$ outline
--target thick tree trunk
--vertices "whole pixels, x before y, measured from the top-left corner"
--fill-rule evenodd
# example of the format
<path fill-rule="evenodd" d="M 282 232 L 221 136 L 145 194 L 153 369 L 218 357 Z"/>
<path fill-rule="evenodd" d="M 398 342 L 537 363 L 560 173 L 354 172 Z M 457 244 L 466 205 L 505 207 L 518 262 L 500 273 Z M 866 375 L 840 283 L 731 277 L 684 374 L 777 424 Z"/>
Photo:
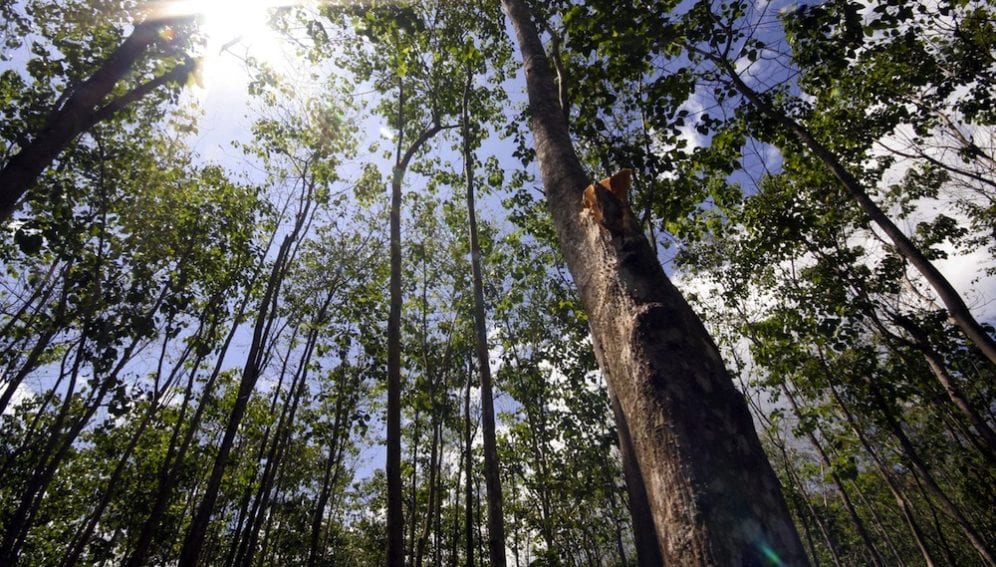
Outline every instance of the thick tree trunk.
<path fill-rule="evenodd" d="M 780 486 L 764 454 L 742 395 L 735 389 L 716 348 L 703 325 L 669 280 L 635 222 L 627 222 L 628 205 L 608 195 L 605 226 L 611 226 L 609 233 L 582 209 L 582 193 L 591 180 L 574 152 L 544 49 L 526 5 L 522 0 L 502 0 L 517 34 L 524 64 L 535 145 L 546 195 L 564 254 L 589 317 L 595 352 L 608 384 L 617 397 L 628 427 L 635 458 L 645 485 L 664 562 L 675 565 L 762 565 L 776 557 L 787 565 L 809 564 L 781 493 Z"/>
<path fill-rule="evenodd" d="M 468 66 L 463 105 L 463 153 L 465 172 L 468 224 L 471 252 L 471 266 L 473 283 L 476 353 L 480 377 L 483 445 L 488 511 L 488 540 L 490 563 L 491 567 L 506 567 L 502 492 L 496 442 L 496 430 L 493 391 L 486 331 L 486 316 L 481 265 L 481 253 L 477 226 L 474 183 L 474 162 L 469 119 L 469 91 L 473 76 Z"/>
<path fill-rule="evenodd" d="M 627 490 L 627 503 L 633 526 L 634 543 L 638 564 L 642 566 L 659 565 L 663 564 L 654 524 L 654 520 L 646 490 L 635 456 L 628 427 L 617 398 L 613 393 L 609 395 L 618 434 L 619 448 Z"/>

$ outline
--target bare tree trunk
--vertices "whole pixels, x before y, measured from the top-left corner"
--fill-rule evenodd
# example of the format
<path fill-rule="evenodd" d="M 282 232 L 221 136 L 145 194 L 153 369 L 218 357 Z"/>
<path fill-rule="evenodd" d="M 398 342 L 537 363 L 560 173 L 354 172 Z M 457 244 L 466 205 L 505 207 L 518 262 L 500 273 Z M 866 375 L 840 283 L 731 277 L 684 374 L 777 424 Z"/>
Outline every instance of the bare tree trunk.
<path fill-rule="evenodd" d="M 524 66 L 535 145 L 547 199 L 564 255 L 588 314 L 596 356 L 608 384 L 617 397 L 628 427 L 635 457 L 645 485 L 663 561 L 675 565 L 723 565 L 762 564 L 774 557 L 789 565 L 809 565 L 785 503 L 777 479 L 764 454 L 742 395 L 735 389 L 716 348 L 699 319 L 669 281 L 625 202 L 603 189 L 593 188 L 604 223 L 596 223 L 582 205 L 582 195 L 591 180 L 574 151 L 549 65 L 529 10 L 523 0 L 502 0 L 519 40 Z"/>
<path fill-rule="evenodd" d="M 388 324 L 387 368 L 386 453 L 385 469 L 387 485 L 387 567 L 404 567 L 405 544 L 404 529 L 403 493 L 401 474 L 401 312 L 403 300 L 402 291 L 401 225 L 402 181 L 411 159 L 429 140 L 443 129 L 438 123 L 434 123 L 423 131 L 408 149 L 404 151 L 405 112 L 406 96 L 403 80 L 399 88 L 396 160 L 392 174 L 391 187 L 390 231 L 390 280 L 389 284 L 390 304 Z"/>
<path fill-rule="evenodd" d="M 638 565 L 648 567 L 663 564 L 650 504 L 631 442 L 631 436 L 617 397 L 610 392 L 609 396 L 618 433 L 620 455 L 627 489 L 627 502 L 633 525 L 634 541 Z"/>
<path fill-rule="evenodd" d="M 432 523 L 436 507 L 438 466 L 439 441 L 441 434 L 441 425 L 434 408 L 432 428 L 432 439 L 430 452 L 429 477 L 428 483 L 429 491 L 425 519 L 422 531 L 415 545 L 414 560 L 415 567 L 422 567 L 423 558 L 431 533 Z"/>
<path fill-rule="evenodd" d="M 473 374 L 468 368 L 468 373 L 464 406 L 464 439 L 466 460 L 465 465 L 465 515 L 464 519 L 465 541 L 465 567 L 474 567 L 474 542 L 473 529 L 474 525 L 473 468 L 472 439 L 471 431 L 470 398 L 471 385 Z"/>

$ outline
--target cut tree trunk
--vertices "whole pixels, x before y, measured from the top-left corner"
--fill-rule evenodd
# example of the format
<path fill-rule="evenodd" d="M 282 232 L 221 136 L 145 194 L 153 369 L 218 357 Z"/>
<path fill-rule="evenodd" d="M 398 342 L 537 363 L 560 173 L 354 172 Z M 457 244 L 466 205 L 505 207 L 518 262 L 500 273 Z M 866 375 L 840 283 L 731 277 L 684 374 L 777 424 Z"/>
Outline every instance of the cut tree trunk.
<path fill-rule="evenodd" d="M 502 0 L 518 38 L 524 66 L 536 152 L 547 199 L 562 250 L 588 315 L 596 356 L 607 383 L 618 400 L 629 431 L 634 456 L 646 489 L 663 563 L 675 565 L 761 565 L 777 561 L 791 565 L 809 565 L 774 473 L 761 447 L 743 396 L 735 389 L 716 347 L 699 319 L 668 279 L 624 201 L 605 191 L 595 191 L 604 219 L 599 225 L 582 206 L 582 195 L 591 180 L 575 153 L 558 99 L 550 66 L 525 1 Z"/>

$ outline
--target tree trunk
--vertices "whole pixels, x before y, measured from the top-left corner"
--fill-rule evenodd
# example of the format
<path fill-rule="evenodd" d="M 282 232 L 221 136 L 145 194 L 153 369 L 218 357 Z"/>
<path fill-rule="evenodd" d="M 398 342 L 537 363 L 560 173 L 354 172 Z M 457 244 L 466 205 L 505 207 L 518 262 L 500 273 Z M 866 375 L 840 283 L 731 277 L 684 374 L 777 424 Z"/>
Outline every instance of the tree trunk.
<path fill-rule="evenodd" d="M 474 545 L 473 528 L 474 524 L 473 473 L 473 463 L 470 406 L 470 393 L 473 374 L 468 368 L 468 373 L 464 406 L 464 439 L 466 460 L 465 465 L 465 514 L 464 519 L 465 541 L 465 567 L 474 567 Z"/>
<path fill-rule="evenodd" d="M 348 412 L 352 411 L 355 405 L 347 402 L 346 395 L 350 396 L 350 400 L 354 398 L 351 392 L 347 393 L 340 392 L 336 399 L 332 436 L 329 446 L 329 454 L 325 464 L 320 494 L 312 519 L 307 567 L 317 567 L 324 554 L 324 549 L 321 545 L 321 530 L 326 507 L 338 480 L 339 473 L 342 468 L 340 464 L 343 449 L 348 441 L 349 431 Z"/>
<path fill-rule="evenodd" d="M 468 227 L 471 251 L 471 267 L 473 284 L 476 354 L 480 375 L 482 426 L 485 475 L 488 509 L 488 540 L 490 563 L 491 567 L 506 567 L 502 492 L 496 442 L 496 430 L 492 383 L 486 329 L 486 316 L 481 265 L 481 253 L 477 225 L 474 188 L 474 156 L 470 131 L 469 100 L 473 74 L 468 66 L 463 103 L 463 152 L 467 200 Z"/>
<path fill-rule="evenodd" d="M 611 392 L 609 395 L 618 434 L 619 448 L 627 490 L 627 503 L 633 526 L 633 533 L 638 565 L 647 566 L 662 565 L 663 561 L 658 544 L 654 520 L 645 486 L 642 479 L 631 442 L 631 435 L 617 398 Z"/>
<path fill-rule="evenodd" d="M 582 194 L 591 181 L 574 151 L 546 56 L 526 4 L 521 0 L 502 0 L 517 34 L 524 64 L 536 150 L 546 195 L 562 250 L 588 314 L 596 356 L 608 384 L 617 397 L 627 424 L 637 465 L 645 485 L 663 562 L 676 565 L 760 565 L 775 559 L 790 565 L 809 564 L 774 474 L 764 454 L 742 395 L 735 389 L 716 348 L 703 325 L 668 279 L 625 203 L 611 195 L 597 195 L 606 218 L 600 227 L 582 207 Z"/>
<path fill-rule="evenodd" d="M 426 513 L 422 531 L 415 545 L 414 560 L 415 567 L 422 567 L 424 554 L 431 534 L 432 524 L 436 506 L 438 465 L 439 440 L 441 435 L 441 425 L 434 409 L 432 421 L 432 439 L 430 452 L 428 485 L 429 489 Z"/>
<path fill-rule="evenodd" d="M 830 392 L 850 427 L 867 453 L 871 456 L 895 500 L 910 530 L 927 566 L 931 567 L 938 563 L 926 543 L 926 539 L 922 530 L 915 518 L 909 499 L 905 496 L 904 491 L 892 476 L 892 467 L 879 456 L 872 447 L 872 442 L 868 438 L 839 391 L 837 385 L 838 380 L 833 375 L 822 349 L 818 351 L 821 365 L 827 377 Z M 951 554 L 943 534 L 939 532 L 942 546 L 950 562 Z M 933 509 L 929 496 L 925 492 L 923 496 L 929 506 Z"/>
<path fill-rule="evenodd" d="M 403 490 L 401 475 L 401 313 L 403 299 L 402 292 L 401 223 L 402 181 L 411 159 L 428 141 L 443 129 L 437 122 L 426 128 L 403 154 L 406 117 L 404 112 L 406 101 L 404 82 L 399 85 L 398 120 L 398 138 L 391 184 L 390 235 L 390 279 L 389 286 L 390 304 L 388 324 L 387 367 L 386 452 L 385 468 L 387 487 L 387 567 L 404 567 L 405 538 L 404 533 Z"/>
<path fill-rule="evenodd" d="M 929 468 L 923 460 L 902 427 L 901 419 L 896 417 L 886 401 L 878 386 L 870 380 L 868 386 L 870 390 L 874 407 L 880 411 L 886 427 L 899 441 L 903 456 L 912 464 L 913 470 L 919 472 L 930 494 L 937 500 L 941 507 L 961 529 L 986 565 L 996 565 L 993 554 L 985 539 L 964 515 L 961 510 L 947 495 L 930 472 Z"/>

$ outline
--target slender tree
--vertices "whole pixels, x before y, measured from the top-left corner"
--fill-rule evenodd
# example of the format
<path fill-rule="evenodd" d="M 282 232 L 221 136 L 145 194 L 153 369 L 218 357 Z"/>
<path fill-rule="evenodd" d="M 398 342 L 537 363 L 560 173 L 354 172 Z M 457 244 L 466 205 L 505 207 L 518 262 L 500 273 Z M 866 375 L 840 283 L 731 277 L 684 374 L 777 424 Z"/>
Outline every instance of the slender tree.
<path fill-rule="evenodd" d="M 470 105 L 471 89 L 474 76 L 472 70 L 468 65 L 464 90 L 462 125 L 464 172 L 466 191 L 468 227 L 471 252 L 471 269 L 473 282 L 475 343 L 478 369 L 480 376 L 483 443 L 488 515 L 488 546 L 491 566 L 504 567 L 506 563 L 505 552 L 505 533 L 502 506 L 502 493 L 496 440 L 492 377 L 486 327 L 486 312 L 481 265 L 481 250 L 478 233 L 474 186 L 475 170 L 475 157 L 472 147 L 473 142 L 470 119 Z"/>

